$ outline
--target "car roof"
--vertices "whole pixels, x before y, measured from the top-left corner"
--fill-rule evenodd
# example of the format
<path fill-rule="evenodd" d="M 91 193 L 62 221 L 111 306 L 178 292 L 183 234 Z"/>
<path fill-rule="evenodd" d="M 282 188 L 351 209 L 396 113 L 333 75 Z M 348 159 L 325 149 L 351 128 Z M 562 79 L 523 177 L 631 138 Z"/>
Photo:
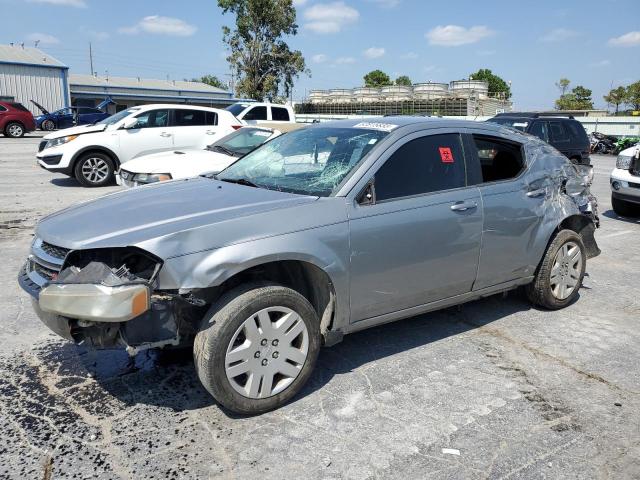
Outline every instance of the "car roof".
<path fill-rule="evenodd" d="M 495 124 L 480 122 L 469 120 L 461 120 L 437 117 L 405 116 L 379 116 L 375 117 L 362 117 L 355 119 L 348 119 L 312 124 L 313 128 L 324 127 L 328 127 L 349 128 L 364 124 L 376 124 L 387 125 L 398 127 L 413 125 L 422 125 L 426 128 L 468 128 L 488 130 L 493 130 L 497 132 L 505 132 L 505 127 Z M 375 125 L 371 126 L 375 129 Z"/>
<path fill-rule="evenodd" d="M 160 103 L 156 104 L 139 105 L 131 108 L 136 108 L 145 111 L 151 109 L 163 108 L 178 109 L 201 110 L 207 111 L 218 112 L 223 112 L 228 113 L 226 110 L 218 108 L 198 106 L 197 105 L 175 104 L 165 104 Z"/>

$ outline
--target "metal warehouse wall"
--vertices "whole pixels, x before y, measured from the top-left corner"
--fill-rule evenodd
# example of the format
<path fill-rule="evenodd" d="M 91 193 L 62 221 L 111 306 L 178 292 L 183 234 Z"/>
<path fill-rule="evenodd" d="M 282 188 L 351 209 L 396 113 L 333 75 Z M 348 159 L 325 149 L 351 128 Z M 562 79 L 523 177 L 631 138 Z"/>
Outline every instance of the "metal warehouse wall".
<path fill-rule="evenodd" d="M 51 111 L 62 107 L 69 106 L 69 93 L 66 69 L 51 67 L 43 67 L 14 64 L 0 64 L 0 96 L 11 96 L 30 110 L 35 115 L 42 113 L 29 101 L 32 99 Z"/>

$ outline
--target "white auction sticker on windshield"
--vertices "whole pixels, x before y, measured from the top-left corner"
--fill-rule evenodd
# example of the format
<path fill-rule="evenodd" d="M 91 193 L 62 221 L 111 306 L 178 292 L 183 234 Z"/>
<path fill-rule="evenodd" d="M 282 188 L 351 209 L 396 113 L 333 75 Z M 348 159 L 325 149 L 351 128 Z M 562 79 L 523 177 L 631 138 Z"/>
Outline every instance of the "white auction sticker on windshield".
<path fill-rule="evenodd" d="M 382 123 L 370 122 L 362 122 L 353 126 L 353 128 L 375 129 L 376 130 L 386 131 L 389 132 L 398 127 L 398 125 Z"/>
<path fill-rule="evenodd" d="M 514 122 L 513 125 L 513 127 L 526 127 L 528 126 L 528 122 Z"/>
<path fill-rule="evenodd" d="M 271 134 L 270 132 L 262 131 L 258 131 L 254 132 L 254 136 L 267 137 L 271 136 Z"/>

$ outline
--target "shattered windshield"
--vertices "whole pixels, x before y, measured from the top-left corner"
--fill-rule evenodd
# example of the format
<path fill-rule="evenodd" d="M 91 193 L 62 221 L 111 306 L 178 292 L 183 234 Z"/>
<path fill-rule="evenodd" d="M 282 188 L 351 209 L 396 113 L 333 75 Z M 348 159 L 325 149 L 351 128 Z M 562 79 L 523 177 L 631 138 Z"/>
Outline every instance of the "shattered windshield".
<path fill-rule="evenodd" d="M 218 175 L 219 180 L 232 182 L 264 188 L 306 195 L 329 196 L 333 190 L 342 180 L 379 141 L 386 136 L 388 132 L 376 130 L 353 128 L 312 127 L 294 131 L 276 138 L 243 157 Z"/>

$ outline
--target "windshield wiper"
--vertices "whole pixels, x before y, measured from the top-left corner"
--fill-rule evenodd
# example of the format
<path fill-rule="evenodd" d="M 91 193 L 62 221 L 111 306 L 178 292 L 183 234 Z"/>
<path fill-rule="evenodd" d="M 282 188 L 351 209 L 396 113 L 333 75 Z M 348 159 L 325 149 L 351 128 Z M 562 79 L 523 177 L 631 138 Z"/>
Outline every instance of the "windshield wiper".
<path fill-rule="evenodd" d="M 216 175 L 215 177 L 217 180 L 230 183 L 234 183 L 251 187 L 258 188 L 260 188 L 256 184 L 244 178 L 233 179 L 229 178 L 218 178 Z"/>
<path fill-rule="evenodd" d="M 237 156 L 236 153 L 229 149 L 221 145 L 213 145 L 215 146 L 208 147 L 206 148 L 213 151 L 214 150 L 219 150 L 228 155 L 233 156 Z"/>

